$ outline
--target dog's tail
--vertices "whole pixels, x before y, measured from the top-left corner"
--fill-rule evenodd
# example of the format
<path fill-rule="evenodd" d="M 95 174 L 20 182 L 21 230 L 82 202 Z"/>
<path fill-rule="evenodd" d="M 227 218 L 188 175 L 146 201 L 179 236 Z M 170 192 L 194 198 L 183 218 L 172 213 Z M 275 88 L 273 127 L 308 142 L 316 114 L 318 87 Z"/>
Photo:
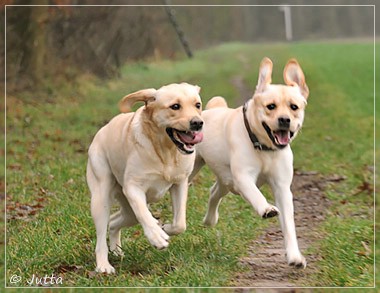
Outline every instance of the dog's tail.
<path fill-rule="evenodd" d="M 206 105 L 206 110 L 214 108 L 227 108 L 228 106 L 227 102 L 226 101 L 223 97 L 219 96 L 215 96 L 211 100 L 210 99 Z"/>

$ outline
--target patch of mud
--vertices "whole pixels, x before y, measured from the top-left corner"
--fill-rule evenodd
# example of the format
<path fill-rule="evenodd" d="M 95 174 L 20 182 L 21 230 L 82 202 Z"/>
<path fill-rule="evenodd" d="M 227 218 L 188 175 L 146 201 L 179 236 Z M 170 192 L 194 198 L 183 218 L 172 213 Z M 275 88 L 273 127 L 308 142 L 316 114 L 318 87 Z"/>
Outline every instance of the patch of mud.
<path fill-rule="evenodd" d="M 278 288 L 301 287 L 307 285 L 309 276 L 315 272 L 316 268 L 315 263 L 323 257 L 318 253 L 318 242 L 322 237 L 318 231 L 318 227 L 325 218 L 327 210 L 330 204 L 325 195 L 324 190 L 328 182 L 336 182 L 345 179 L 336 175 L 329 177 L 324 177 L 316 172 L 299 172 L 295 172 L 292 186 L 297 236 L 299 245 L 301 251 L 307 259 L 308 264 L 306 269 L 298 269 L 288 266 L 286 262 L 282 233 L 280 227 L 279 222 L 271 224 L 259 238 L 253 241 L 247 249 L 248 253 L 247 256 L 240 260 L 241 265 L 248 269 L 243 273 L 237 274 L 231 281 L 231 286 L 235 287 Z M 272 292 L 295 292 L 288 289 L 276 290 Z M 312 253 L 306 254 L 305 250 L 310 247 L 314 248 Z"/>

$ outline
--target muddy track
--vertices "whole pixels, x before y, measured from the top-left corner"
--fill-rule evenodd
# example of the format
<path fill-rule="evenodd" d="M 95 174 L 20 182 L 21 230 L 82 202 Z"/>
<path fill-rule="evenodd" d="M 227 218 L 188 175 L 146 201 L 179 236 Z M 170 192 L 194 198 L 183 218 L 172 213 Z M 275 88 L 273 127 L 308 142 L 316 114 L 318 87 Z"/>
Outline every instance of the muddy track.
<path fill-rule="evenodd" d="M 280 288 L 310 286 L 308 277 L 316 271 L 315 263 L 322 257 L 318 253 L 318 243 L 321 238 L 320 232 L 318 230 L 319 226 L 324 219 L 329 205 L 329 202 L 324 193 L 325 184 L 334 180 L 331 178 L 324 178 L 316 172 L 296 172 L 293 180 L 292 189 L 294 196 L 295 222 L 300 249 L 304 254 L 308 262 L 307 269 L 296 269 L 287 265 L 285 257 L 285 253 L 282 234 L 278 222 L 270 225 L 259 238 L 253 241 L 247 249 L 247 256 L 240 260 L 241 265 L 246 268 L 245 273 L 239 273 L 231 281 L 232 287 L 268 287 L 272 288 L 276 287 Z M 313 247 L 314 254 L 305 254 L 306 248 Z"/>

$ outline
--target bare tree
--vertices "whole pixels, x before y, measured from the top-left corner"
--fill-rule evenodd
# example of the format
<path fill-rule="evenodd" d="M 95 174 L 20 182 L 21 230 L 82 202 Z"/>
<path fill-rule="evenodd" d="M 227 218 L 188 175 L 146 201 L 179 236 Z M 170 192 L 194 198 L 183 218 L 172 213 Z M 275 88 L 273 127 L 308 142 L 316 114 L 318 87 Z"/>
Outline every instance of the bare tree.
<path fill-rule="evenodd" d="M 45 65 L 46 52 L 47 48 L 46 44 L 47 34 L 48 12 L 48 6 L 36 6 L 34 7 L 30 7 L 28 24 L 23 34 L 23 39 L 24 43 L 21 64 L 21 73 L 28 76 L 33 83 L 40 83 L 43 79 L 47 69 Z M 41 5 L 48 4 L 48 0 L 42 0 Z"/>

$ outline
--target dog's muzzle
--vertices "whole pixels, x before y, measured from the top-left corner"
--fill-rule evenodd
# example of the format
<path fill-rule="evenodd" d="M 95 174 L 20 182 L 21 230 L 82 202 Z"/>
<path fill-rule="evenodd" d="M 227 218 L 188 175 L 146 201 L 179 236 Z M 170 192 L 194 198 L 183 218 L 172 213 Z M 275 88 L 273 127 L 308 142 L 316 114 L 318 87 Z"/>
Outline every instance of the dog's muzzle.
<path fill-rule="evenodd" d="M 194 120 L 194 119 L 190 121 L 190 131 L 184 131 L 178 130 L 174 128 L 166 128 L 167 133 L 170 138 L 177 147 L 180 152 L 184 154 L 192 154 L 195 149 L 195 145 L 203 140 L 203 134 L 201 131 L 203 124 L 203 120 Z"/>
<path fill-rule="evenodd" d="M 279 117 L 278 120 L 278 129 L 274 130 L 273 130 L 264 122 L 262 122 L 262 124 L 267 133 L 267 134 L 273 143 L 276 147 L 281 149 L 285 147 L 290 143 L 293 136 L 294 136 L 294 132 L 290 131 L 290 122 L 291 122 L 290 118 L 289 118 L 285 116 L 283 117 Z"/>

